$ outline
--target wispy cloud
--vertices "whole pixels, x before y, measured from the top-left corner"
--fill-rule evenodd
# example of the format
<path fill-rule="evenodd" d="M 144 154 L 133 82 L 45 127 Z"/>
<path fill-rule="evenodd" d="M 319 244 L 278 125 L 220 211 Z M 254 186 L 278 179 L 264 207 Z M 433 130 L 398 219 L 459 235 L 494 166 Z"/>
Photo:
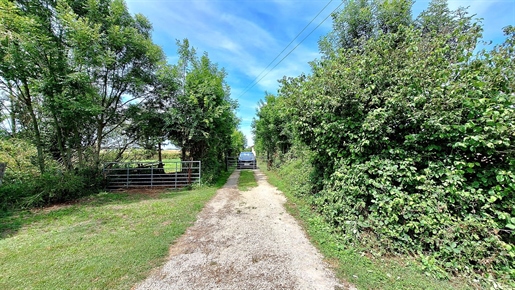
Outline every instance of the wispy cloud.
<path fill-rule="evenodd" d="M 288 52 L 339 5 L 341 1 L 335 0 L 314 20 L 315 15 L 330 1 L 254 0 L 228 1 L 224 0 L 146 0 L 126 0 L 130 13 L 141 13 L 149 18 L 154 27 L 153 37 L 155 42 L 163 47 L 170 63 L 177 63 L 175 39 L 188 38 L 191 45 L 198 49 L 198 53 L 208 52 L 210 59 L 228 72 L 227 81 L 231 88 L 233 98 L 237 98 L 240 104 L 238 115 L 242 120 L 241 129 L 250 138 L 250 124 L 259 99 L 263 99 L 265 91 L 276 93 L 278 86 L 277 80 L 285 76 L 297 76 L 301 73 L 309 73 L 310 69 L 308 62 L 319 57 L 317 41 L 331 29 L 331 17 L 273 70 L 268 73 L 258 84 L 244 94 L 245 90 L 290 41 L 312 20 L 313 22 L 292 46 L 285 51 L 269 69 Z M 508 24 L 515 24 L 515 0 L 449 0 L 450 9 L 455 9 L 461 6 L 470 6 L 468 11 L 484 19 L 484 40 L 502 41 L 502 28 Z M 429 0 L 417 0 L 413 9 L 415 16 L 428 6 Z"/>

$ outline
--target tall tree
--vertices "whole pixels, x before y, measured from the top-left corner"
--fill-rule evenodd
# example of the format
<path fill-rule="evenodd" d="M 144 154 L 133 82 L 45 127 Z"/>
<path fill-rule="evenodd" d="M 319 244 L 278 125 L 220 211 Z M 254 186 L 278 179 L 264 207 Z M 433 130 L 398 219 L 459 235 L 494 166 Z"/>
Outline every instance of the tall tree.
<path fill-rule="evenodd" d="M 238 154 L 242 151 L 247 147 L 247 141 L 245 135 L 240 130 L 234 129 L 234 130 L 231 136 L 231 148 L 229 148 L 228 156 L 233 156 Z"/>
<path fill-rule="evenodd" d="M 0 3 L 0 18 L 3 19 L 0 29 L 0 34 L 3 36 L 0 42 L 0 71 L 2 84 L 2 88 L 10 97 L 10 102 L 14 105 L 18 106 L 20 114 L 28 117 L 22 119 L 20 123 L 32 132 L 30 136 L 37 148 L 38 162 L 39 168 L 41 172 L 45 172 L 44 150 L 43 137 L 42 137 L 40 121 L 41 112 L 37 93 L 38 81 L 43 75 L 44 71 L 40 53 L 40 45 L 48 41 L 47 35 L 41 33 L 44 23 L 26 15 L 26 11 L 24 11 L 12 1 L 2 0 Z M 35 5 L 34 9 L 43 9 L 43 7 Z"/>
<path fill-rule="evenodd" d="M 231 136 L 238 123 L 234 111 L 238 104 L 230 98 L 229 88 L 225 81 L 226 73 L 211 62 L 206 53 L 199 58 L 195 54 L 195 50 L 189 47 L 189 42 L 185 39 L 182 43 L 178 43 L 179 47 L 178 51 L 181 58 L 176 68 L 183 80 L 183 91 L 179 93 L 175 105 L 169 111 L 170 138 L 172 142 L 181 147 L 183 160 L 188 157 L 207 162 L 206 166 L 218 166 L 223 163 L 224 157 L 231 145 Z"/>
<path fill-rule="evenodd" d="M 156 73 L 152 89 L 148 97 L 140 103 L 129 106 L 128 115 L 130 124 L 126 130 L 131 138 L 135 138 L 140 145 L 147 149 L 158 151 L 158 161 L 162 164 L 162 143 L 168 139 L 170 128 L 167 122 L 168 118 L 168 110 L 172 107 L 176 105 L 177 95 L 179 93 L 180 81 L 173 66 L 162 63 Z"/>
<path fill-rule="evenodd" d="M 408 26 L 412 23 L 411 14 L 411 10 L 414 0 L 343 0 L 345 8 L 332 14 L 333 22 L 333 30 L 319 40 L 319 45 L 320 51 L 324 54 L 324 58 L 328 58 L 342 49 L 358 46 L 364 41 L 376 37 L 381 33 L 395 33 L 400 25 Z"/>
<path fill-rule="evenodd" d="M 101 1 L 88 1 L 85 7 L 75 5 L 67 9 L 69 16 L 65 18 L 71 28 L 68 34 L 68 38 L 77 48 L 74 61 L 77 67 L 89 78 L 96 92 L 91 96 L 95 104 L 100 104 L 100 112 L 95 114 L 94 121 L 96 129 L 92 137 L 95 145 L 94 156 L 95 163 L 99 163 L 99 155 L 105 138 L 109 138 L 110 134 L 125 124 L 127 117 L 125 113 L 130 103 L 136 102 L 146 97 L 152 83 L 153 73 L 164 56 L 160 48 L 153 43 L 150 34 L 152 27 L 149 21 L 143 15 L 137 14 L 132 18 L 123 0 L 103 0 Z M 86 13 L 83 16 L 77 13 Z M 87 63 L 83 65 L 84 59 Z"/>
<path fill-rule="evenodd" d="M 256 117 L 253 121 L 252 126 L 255 137 L 255 144 L 258 152 L 265 152 L 268 161 L 272 161 L 274 153 L 287 153 L 293 142 L 293 134 L 291 130 L 290 116 L 288 112 L 286 96 L 278 97 L 267 93 L 264 100 L 260 100 L 256 114 Z M 286 85 L 287 81 L 283 78 L 282 82 L 282 86 Z M 285 89 L 281 89 L 281 91 L 286 91 Z"/>
<path fill-rule="evenodd" d="M 126 125 L 128 104 L 138 102 L 148 97 L 157 64 L 165 59 L 161 49 L 152 42 L 150 34 L 152 27 L 148 20 L 140 14 L 131 17 L 123 0 L 75 1 L 9 1 L 3 0 L 1 13 L 5 14 L 5 25 L 0 28 L 4 37 L 0 48 L 1 60 L 0 69 L 4 88 L 13 99 L 12 103 L 18 108 L 19 123 L 29 130 L 38 149 L 40 168 L 44 172 L 43 150 L 50 152 L 70 169 L 77 163 L 82 166 L 86 156 L 93 156 L 91 163 L 98 166 L 101 148 L 112 135 Z M 92 148 L 91 154 L 84 154 L 84 150 Z"/>

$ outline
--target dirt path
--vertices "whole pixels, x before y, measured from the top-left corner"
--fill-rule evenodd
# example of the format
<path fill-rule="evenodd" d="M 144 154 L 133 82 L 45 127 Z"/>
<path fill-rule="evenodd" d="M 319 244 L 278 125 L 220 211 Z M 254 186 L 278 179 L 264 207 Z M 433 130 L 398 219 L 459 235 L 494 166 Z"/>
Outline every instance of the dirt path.
<path fill-rule="evenodd" d="M 197 221 L 170 249 L 169 261 L 161 268 L 155 270 L 151 276 L 137 286 L 136 289 L 345 289 L 335 278 L 333 274 L 322 260 L 322 257 L 309 242 L 304 233 L 293 217 L 286 212 L 283 206 L 286 199 L 276 188 L 271 186 L 260 171 L 256 169 L 255 174 L 259 186 L 247 192 L 239 192 L 236 185 L 239 177 L 239 170 L 233 173 L 226 184 L 206 206 L 199 216 Z"/>

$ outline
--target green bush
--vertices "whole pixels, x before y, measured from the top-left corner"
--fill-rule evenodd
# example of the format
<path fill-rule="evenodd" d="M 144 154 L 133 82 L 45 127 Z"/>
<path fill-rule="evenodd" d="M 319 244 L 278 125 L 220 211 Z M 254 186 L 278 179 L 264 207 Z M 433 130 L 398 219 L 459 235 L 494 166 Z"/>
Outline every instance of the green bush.
<path fill-rule="evenodd" d="M 20 208 L 27 208 L 43 206 L 69 201 L 97 192 L 101 185 L 102 181 L 100 173 L 94 170 L 82 170 L 77 172 L 63 172 L 57 171 L 47 172 L 41 175 L 23 181 L 9 182 L 0 187 L 0 209 L 5 211 Z"/>
<path fill-rule="evenodd" d="M 498 217 L 508 214 L 498 208 L 509 206 L 513 199 L 504 201 L 496 198 L 496 185 L 488 190 L 471 192 L 472 187 L 467 185 L 464 171 L 457 170 L 455 165 L 438 162 L 430 162 L 426 168 L 417 168 L 413 161 L 399 159 L 395 160 L 377 156 L 365 162 L 359 163 L 342 162 L 315 202 L 321 212 L 341 231 L 342 235 L 353 236 L 372 248 L 382 248 L 388 251 L 436 258 L 433 270 L 443 269 L 462 272 L 473 270 L 480 272 L 496 272 L 508 279 L 513 273 L 515 252 L 511 241 L 499 230 L 504 228 L 505 223 L 500 221 Z"/>
<path fill-rule="evenodd" d="M 394 33 L 381 34 L 371 39 L 361 39 L 355 47 L 342 49 L 332 57 L 313 63 L 313 75 L 283 81 L 281 91 L 292 115 L 291 123 L 297 138 L 313 152 L 312 163 L 314 170 L 312 177 L 315 206 L 349 242 L 359 241 L 377 251 L 418 255 L 428 271 L 442 277 L 452 272 L 480 274 L 484 279 L 491 275 L 503 281 L 515 281 L 515 106 L 515 88 L 513 84 L 515 77 L 515 27 L 506 27 L 507 41 L 492 51 L 475 56 L 472 52 L 480 34 L 477 24 L 462 26 L 448 34 L 425 35 L 415 28 L 402 26 Z"/>
<path fill-rule="evenodd" d="M 45 173 L 41 174 L 38 169 L 36 163 L 36 157 L 37 153 L 35 147 L 29 143 L 23 140 L 11 138 L 12 139 L 0 139 L 0 160 L 8 164 L 0 191 L 0 210 L 4 211 L 21 208 L 28 208 L 48 205 L 72 200 L 98 191 L 102 184 L 102 175 L 98 170 L 85 168 L 71 171 L 64 171 L 61 166 L 49 158 L 46 161 L 48 169 Z"/>

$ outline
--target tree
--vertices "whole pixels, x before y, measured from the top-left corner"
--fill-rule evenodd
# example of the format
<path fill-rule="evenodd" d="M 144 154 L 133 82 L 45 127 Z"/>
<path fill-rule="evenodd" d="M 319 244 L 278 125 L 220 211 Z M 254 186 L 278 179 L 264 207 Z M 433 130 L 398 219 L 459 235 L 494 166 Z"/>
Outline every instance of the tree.
<path fill-rule="evenodd" d="M 175 105 L 180 82 L 172 65 L 162 64 L 157 71 L 154 82 L 151 94 L 145 100 L 138 104 L 130 105 L 127 112 L 130 124 L 127 129 L 129 136 L 137 140 L 138 144 L 146 149 L 155 150 L 157 146 L 159 164 L 162 163 L 161 144 L 167 140 L 170 127 L 167 122 L 169 109 Z"/>
<path fill-rule="evenodd" d="M 182 92 L 178 94 L 175 105 L 170 108 L 168 113 L 169 137 L 172 142 L 181 147 L 183 161 L 187 157 L 203 161 L 203 167 L 209 172 L 216 172 L 224 161 L 225 156 L 231 147 L 231 135 L 238 124 L 238 120 L 234 112 L 238 104 L 230 98 L 229 88 L 225 82 L 226 73 L 211 62 L 206 53 L 199 58 L 195 55 L 195 50 L 189 47 L 189 42 L 185 39 L 182 43 L 178 42 L 180 58 L 179 63 L 176 67 L 177 75 L 182 75 Z"/>
<path fill-rule="evenodd" d="M 149 21 L 142 15 L 138 14 L 132 17 L 129 13 L 125 4 L 122 0 L 104 0 L 102 1 L 88 1 L 85 7 L 73 5 L 66 9 L 68 16 L 63 17 L 71 28 L 67 35 L 70 42 L 76 48 L 74 62 L 95 88 L 95 93 L 92 97 L 95 104 L 100 104 L 100 112 L 94 115 L 95 132 L 91 136 L 95 145 L 94 160 L 98 165 L 100 152 L 104 140 L 113 132 L 126 123 L 127 117 L 125 113 L 129 104 L 146 98 L 152 84 L 153 75 L 160 62 L 164 60 L 164 56 L 160 48 L 153 43 L 150 34 L 152 27 Z"/>
<path fill-rule="evenodd" d="M 432 0 L 429 4 L 428 8 L 419 15 L 415 21 L 415 25 L 420 31 L 424 35 L 429 39 L 436 35 L 446 35 L 448 39 L 446 44 L 457 49 L 462 41 L 459 39 L 461 35 L 474 34 L 480 33 L 483 30 L 479 24 L 479 20 L 474 20 L 473 16 L 469 16 L 467 11 L 465 8 L 461 7 L 453 11 L 449 9 L 447 0 Z M 469 43 L 469 53 L 472 53 L 476 46 L 476 42 Z"/>
<path fill-rule="evenodd" d="M 287 152 L 292 143 L 292 135 L 289 127 L 290 123 L 286 109 L 284 98 L 279 98 L 271 94 L 267 93 L 264 100 L 260 100 L 258 108 L 256 113 L 256 117 L 253 121 L 252 126 L 255 139 L 254 141 L 258 152 L 265 152 L 266 154 L 267 161 L 272 161 L 274 153 L 281 153 L 283 154 Z"/>
<path fill-rule="evenodd" d="M 45 170 L 43 154 L 50 153 L 70 170 L 77 164 L 81 167 L 88 161 L 94 166 L 98 166 L 101 148 L 112 135 L 126 125 L 128 105 L 146 98 L 151 88 L 154 72 L 159 62 L 165 59 L 160 48 L 153 43 L 150 36 L 151 26 L 147 19 L 141 15 L 131 16 L 122 0 L 80 1 L 4 1 L 0 3 L 6 22 L 1 31 L 6 37 L 2 39 L 0 50 L 2 61 L 0 68 L 4 89 L 11 98 L 10 103 L 16 110 L 12 110 L 17 116 L 18 122 L 29 134 L 38 148 L 38 158 L 41 172 Z M 84 150 L 91 150 L 91 154 L 84 154 Z M 90 160 L 84 160 L 88 156 L 93 156 Z"/>
<path fill-rule="evenodd" d="M 343 9 L 332 14 L 333 22 L 333 30 L 319 40 L 319 47 L 325 58 L 329 58 L 341 49 L 351 48 L 359 45 L 369 39 L 377 37 L 383 33 L 395 33 L 401 25 L 408 26 L 412 24 L 411 13 L 411 8 L 413 5 L 413 0 L 343 0 L 344 4 Z"/>
<path fill-rule="evenodd" d="M 235 128 L 231 136 L 231 144 L 232 144 L 228 151 L 227 156 L 233 156 L 238 154 L 244 150 L 247 146 L 247 141 L 245 135 L 240 131 L 236 129 Z"/>
<path fill-rule="evenodd" d="M 2 84 L 2 88 L 9 96 L 11 105 L 17 107 L 19 113 L 27 117 L 20 122 L 32 131 L 31 138 L 34 142 L 37 148 L 38 163 L 40 172 L 45 172 L 45 162 L 42 137 L 40 125 L 40 112 L 37 105 L 38 101 L 35 91 L 37 91 L 35 82 L 43 73 L 39 62 L 37 62 L 39 53 L 39 45 L 48 39 L 40 33 L 42 24 L 27 16 L 11 1 L 3 0 L 0 3 L 0 17 L 5 20 L 0 32 L 3 37 L 0 43 L 0 69 Z"/>

